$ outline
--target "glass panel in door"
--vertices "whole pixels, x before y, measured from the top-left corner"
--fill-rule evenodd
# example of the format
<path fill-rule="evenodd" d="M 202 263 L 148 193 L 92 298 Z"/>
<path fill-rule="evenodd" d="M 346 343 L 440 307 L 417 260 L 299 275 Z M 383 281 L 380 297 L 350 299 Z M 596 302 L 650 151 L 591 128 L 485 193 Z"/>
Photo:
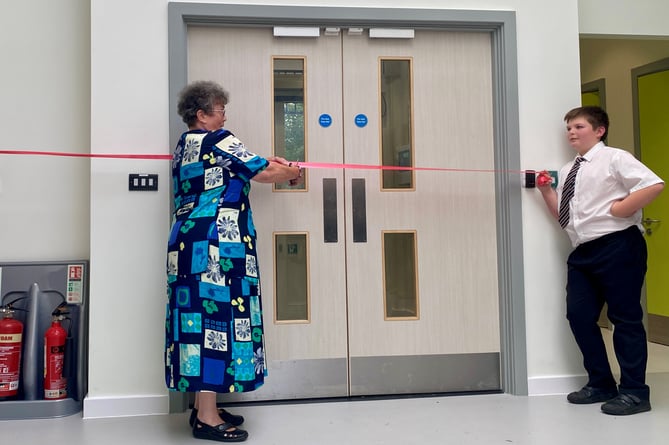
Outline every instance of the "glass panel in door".
<path fill-rule="evenodd" d="M 304 161 L 306 157 L 306 129 L 305 122 L 306 118 L 305 95 L 305 59 L 301 57 L 279 57 L 273 57 L 273 75 L 272 79 L 274 104 L 273 110 L 274 116 L 273 123 L 274 143 L 273 147 L 274 155 L 293 161 Z M 306 178 L 303 183 L 293 186 L 286 183 L 272 185 L 276 189 L 305 189 L 308 182 Z"/>
<path fill-rule="evenodd" d="M 381 88 L 380 106 L 381 126 L 381 165 L 387 167 L 411 167 L 413 163 L 413 157 L 412 142 L 413 138 L 412 117 L 412 98 L 411 59 L 382 58 L 379 63 L 379 77 Z M 382 183 L 383 189 L 412 189 L 414 179 L 413 170 L 401 170 L 390 169 L 382 171 L 383 178 Z"/>

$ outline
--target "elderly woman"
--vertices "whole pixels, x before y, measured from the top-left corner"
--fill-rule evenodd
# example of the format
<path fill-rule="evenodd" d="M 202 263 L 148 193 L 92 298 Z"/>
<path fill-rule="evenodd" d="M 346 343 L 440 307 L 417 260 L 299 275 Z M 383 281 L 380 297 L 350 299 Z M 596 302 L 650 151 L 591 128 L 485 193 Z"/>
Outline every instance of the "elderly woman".
<path fill-rule="evenodd" d="M 243 143 L 223 127 L 226 120 L 225 107 L 228 102 L 228 93 L 215 82 L 200 81 L 187 85 L 180 94 L 177 111 L 189 128 L 181 137 L 174 152 L 172 164 L 174 209 L 167 256 L 168 302 L 166 321 L 166 382 L 169 389 L 196 393 L 194 407 L 190 419 L 194 437 L 225 442 L 245 441 L 248 432 L 237 427 L 245 420 L 217 407 L 216 393 L 252 391 L 263 385 L 266 370 L 255 230 L 249 200 L 250 180 L 265 183 L 297 182 L 302 177 L 299 166 L 279 158 L 264 158 L 247 150 Z"/>

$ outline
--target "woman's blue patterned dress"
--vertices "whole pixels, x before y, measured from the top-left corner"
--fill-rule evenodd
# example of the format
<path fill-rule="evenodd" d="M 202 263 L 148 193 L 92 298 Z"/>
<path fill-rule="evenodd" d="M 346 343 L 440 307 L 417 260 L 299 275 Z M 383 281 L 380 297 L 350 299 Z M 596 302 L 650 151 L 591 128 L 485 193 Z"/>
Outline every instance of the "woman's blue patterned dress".
<path fill-rule="evenodd" d="M 253 391 L 263 384 L 266 371 L 258 266 L 256 252 L 256 235 L 249 201 L 250 179 L 268 166 L 267 160 L 248 151 L 240 140 L 225 129 L 215 131 L 193 130 L 183 134 L 174 152 L 172 165 L 174 210 L 167 255 L 168 299 L 166 322 L 166 381 L 168 389 L 189 392 L 203 391 L 226 392 Z"/>

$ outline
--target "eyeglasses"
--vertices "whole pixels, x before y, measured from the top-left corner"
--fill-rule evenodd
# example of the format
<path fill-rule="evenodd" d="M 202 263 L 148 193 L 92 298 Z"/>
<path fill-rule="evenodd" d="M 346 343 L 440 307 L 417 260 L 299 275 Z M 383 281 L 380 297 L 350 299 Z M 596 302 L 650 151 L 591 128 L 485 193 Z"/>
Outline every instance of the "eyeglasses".
<path fill-rule="evenodd" d="M 215 112 L 219 112 L 223 115 L 227 114 L 226 113 L 226 112 L 225 108 L 221 109 L 214 109 L 211 111 Z"/>

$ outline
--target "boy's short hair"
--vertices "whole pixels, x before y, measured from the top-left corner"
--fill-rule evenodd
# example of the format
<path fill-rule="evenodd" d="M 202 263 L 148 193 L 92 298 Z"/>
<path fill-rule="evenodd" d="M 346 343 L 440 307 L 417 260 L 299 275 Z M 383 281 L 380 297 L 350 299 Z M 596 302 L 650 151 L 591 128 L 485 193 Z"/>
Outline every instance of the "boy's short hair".
<path fill-rule="evenodd" d="M 605 141 L 608 134 L 609 122 L 609 117 L 605 110 L 598 106 L 584 106 L 575 108 L 566 113 L 563 121 L 568 122 L 578 117 L 584 117 L 592 126 L 594 130 L 600 127 L 604 127 L 605 131 L 600 140 Z"/>

